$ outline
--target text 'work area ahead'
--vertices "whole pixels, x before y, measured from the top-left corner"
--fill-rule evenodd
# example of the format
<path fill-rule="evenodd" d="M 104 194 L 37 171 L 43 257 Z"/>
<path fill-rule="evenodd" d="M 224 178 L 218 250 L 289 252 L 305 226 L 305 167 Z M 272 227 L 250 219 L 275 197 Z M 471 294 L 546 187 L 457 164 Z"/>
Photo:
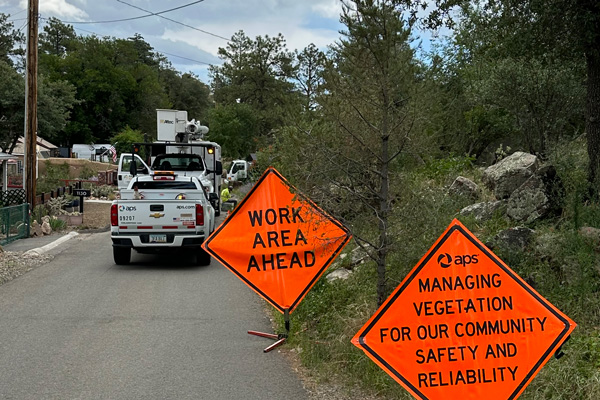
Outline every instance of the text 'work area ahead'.
<path fill-rule="evenodd" d="M 439 239 L 351 341 L 364 352 L 417 399 L 475 399 L 498 400 L 516 399 L 572 332 L 576 324 L 541 296 L 495 255 L 458 221 L 454 220 Z"/>
<path fill-rule="evenodd" d="M 223 223 L 208 239 L 203 246 L 208 252 L 282 313 L 287 311 L 291 313 L 349 241 L 351 236 L 346 228 L 297 191 L 274 168 L 269 168 L 246 196 Z"/>

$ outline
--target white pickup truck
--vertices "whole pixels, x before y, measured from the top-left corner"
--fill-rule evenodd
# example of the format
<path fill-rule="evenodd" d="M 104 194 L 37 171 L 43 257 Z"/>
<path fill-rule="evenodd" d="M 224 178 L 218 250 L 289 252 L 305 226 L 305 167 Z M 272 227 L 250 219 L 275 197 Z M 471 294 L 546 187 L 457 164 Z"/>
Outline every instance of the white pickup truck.
<path fill-rule="evenodd" d="M 172 171 L 156 171 L 149 175 L 136 176 L 130 183 L 127 189 L 121 190 L 121 199 L 113 201 L 111 208 L 111 236 L 114 260 L 117 265 L 129 264 L 132 249 L 142 253 L 152 253 L 172 249 L 178 250 L 187 249 L 195 251 L 197 265 L 209 265 L 211 256 L 201 248 L 202 244 L 215 229 L 215 212 L 210 202 L 209 196 L 216 196 L 206 189 L 197 177 L 178 176 Z"/>

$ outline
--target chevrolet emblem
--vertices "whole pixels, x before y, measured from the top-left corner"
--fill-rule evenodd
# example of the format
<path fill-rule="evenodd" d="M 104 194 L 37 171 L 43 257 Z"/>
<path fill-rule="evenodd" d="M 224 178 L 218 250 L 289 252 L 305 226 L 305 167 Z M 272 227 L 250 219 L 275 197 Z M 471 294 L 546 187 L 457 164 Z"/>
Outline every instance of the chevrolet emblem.
<path fill-rule="evenodd" d="M 158 212 L 148 215 L 153 218 L 159 218 L 164 217 L 165 214 L 163 213 L 159 213 Z"/>

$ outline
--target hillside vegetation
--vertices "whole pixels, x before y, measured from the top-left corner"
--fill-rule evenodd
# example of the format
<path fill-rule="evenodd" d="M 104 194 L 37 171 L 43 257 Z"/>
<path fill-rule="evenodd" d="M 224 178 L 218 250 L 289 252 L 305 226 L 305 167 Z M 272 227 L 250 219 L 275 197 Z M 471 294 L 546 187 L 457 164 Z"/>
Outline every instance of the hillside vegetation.
<path fill-rule="evenodd" d="M 586 226 L 600 226 L 600 207 L 598 203 L 584 200 L 586 184 L 585 173 L 586 160 L 584 143 L 579 140 L 558 147 L 548 158 L 556 167 L 566 189 L 563 210 L 560 216 L 527 224 L 517 224 L 501 214 L 485 222 L 478 222 L 471 218 L 459 216 L 458 211 L 473 201 L 448 194 L 448 187 L 458 175 L 467 176 L 480 184 L 481 169 L 464 159 L 450 159 L 432 160 L 409 174 L 393 171 L 405 181 L 402 199 L 394 205 L 394 225 L 401 227 L 394 234 L 399 246 L 390 253 L 387 266 L 390 287 L 395 288 L 428 250 L 453 219 L 457 218 L 483 242 L 488 244 L 499 231 L 516 226 L 527 226 L 535 231 L 531 244 L 522 250 L 495 246 L 493 251 L 542 295 L 579 324 L 563 349 L 566 355 L 559 359 L 552 358 L 520 397 L 526 399 L 595 399 L 600 398 L 600 248 L 600 240 L 586 238 L 579 233 L 580 228 Z M 289 346 L 309 369 L 318 381 L 345 384 L 351 399 L 355 384 L 382 399 L 412 399 L 408 393 L 349 341 L 377 309 L 376 284 L 377 280 L 376 263 L 371 260 L 352 266 L 347 257 L 333 268 L 350 268 L 353 272 L 348 279 L 330 282 L 324 278 L 319 281 L 292 315 Z M 484 191 L 482 199 L 493 197 Z"/>

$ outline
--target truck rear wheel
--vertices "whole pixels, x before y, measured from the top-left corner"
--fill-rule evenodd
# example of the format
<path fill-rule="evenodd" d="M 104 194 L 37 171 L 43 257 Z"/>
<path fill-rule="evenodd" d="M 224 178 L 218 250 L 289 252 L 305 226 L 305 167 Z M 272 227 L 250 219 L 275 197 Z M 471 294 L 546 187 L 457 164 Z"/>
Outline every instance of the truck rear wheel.
<path fill-rule="evenodd" d="M 211 257 L 210 254 L 200 247 L 196 252 L 196 264 L 200 266 L 204 266 L 209 265 L 211 261 Z"/>
<path fill-rule="evenodd" d="M 113 247 L 113 255 L 115 264 L 120 265 L 126 265 L 130 263 L 131 253 L 131 248 L 127 247 Z"/>

